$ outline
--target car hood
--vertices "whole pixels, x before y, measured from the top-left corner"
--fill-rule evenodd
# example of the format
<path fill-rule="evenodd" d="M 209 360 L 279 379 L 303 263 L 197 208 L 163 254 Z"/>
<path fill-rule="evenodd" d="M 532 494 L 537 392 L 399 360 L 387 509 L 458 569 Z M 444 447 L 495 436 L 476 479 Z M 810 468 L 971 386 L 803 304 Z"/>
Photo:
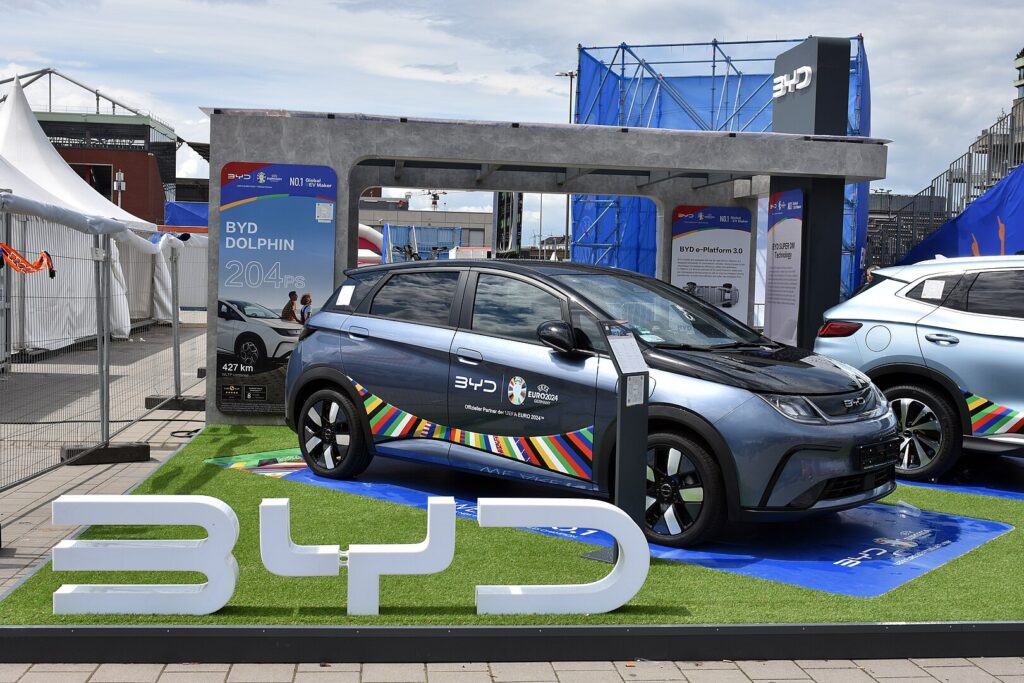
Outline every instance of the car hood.
<path fill-rule="evenodd" d="M 671 373 L 689 376 L 760 393 L 798 394 L 804 395 L 844 393 L 865 387 L 867 383 L 835 361 L 809 351 L 793 347 L 784 346 L 779 348 L 761 347 L 712 351 L 648 349 L 644 355 L 650 367 Z"/>
<path fill-rule="evenodd" d="M 277 319 L 270 319 L 261 318 L 257 319 L 253 319 L 272 328 L 279 329 L 302 329 L 302 325 L 298 323 L 294 322 Z"/>

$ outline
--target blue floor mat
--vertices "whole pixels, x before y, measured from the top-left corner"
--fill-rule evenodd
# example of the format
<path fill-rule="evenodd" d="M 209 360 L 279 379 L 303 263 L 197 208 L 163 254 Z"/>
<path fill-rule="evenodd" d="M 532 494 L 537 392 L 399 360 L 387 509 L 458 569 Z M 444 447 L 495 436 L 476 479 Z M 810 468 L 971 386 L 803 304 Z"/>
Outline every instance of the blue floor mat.
<path fill-rule="evenodd" d="M 966 465 L 966 469 L 961 468 L 944 477 L 938 482 L 918 482 L 900 481 L 905 485 L 996 497 L 1024 501 L 1024 459 L 1012 457 L 986 457 L 981 455 L 969 456 L 961 461 L 961 465 Z"/>
<path fill-rule="evenodd" d="M 721 539 L 696 549 L 683 550 L 650 544 L 652 558 L 683 563 L 839 594 L 857 597 L 877 597 L 928 572 L 1013 529 L 1009 524 L 922 510 L 906 505 L 869 504 L 855 509 L 791 523 L 730 525 Z M 452 495 L 457 500 L 457 516 L 476 519 L 476 498 L 486 496 L 566 497 L 572 494 L 522 483 L 488 478 L 446 469 L 376 458 L 370 468 L 357 480 L 345 481 L 322 478 L 309 471 L 295 450 L 210 459 L 208 463 L 423 509 L 430 495 Z M 613 541 L 603 532 L 580 528 L 537 528 L 530 531 L 609 548 Z"/>

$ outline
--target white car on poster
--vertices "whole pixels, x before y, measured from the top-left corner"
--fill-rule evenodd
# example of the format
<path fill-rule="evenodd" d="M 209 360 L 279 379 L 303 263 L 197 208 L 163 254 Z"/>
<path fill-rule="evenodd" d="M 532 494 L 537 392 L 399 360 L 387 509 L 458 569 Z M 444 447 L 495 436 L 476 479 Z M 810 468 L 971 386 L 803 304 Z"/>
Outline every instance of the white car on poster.
<path fill-rule="evenodd" d="M 217 347 L 220 352 L 234 355 L 240 364 L 239 371 L 251 371 L 257 369 L 271 360 L 285 361 L 291 353 L 302 330 L 302 324 L 281 319 L 279 314 L 257 303 L 235 300 L 218 300 L 218 311 Z"/>

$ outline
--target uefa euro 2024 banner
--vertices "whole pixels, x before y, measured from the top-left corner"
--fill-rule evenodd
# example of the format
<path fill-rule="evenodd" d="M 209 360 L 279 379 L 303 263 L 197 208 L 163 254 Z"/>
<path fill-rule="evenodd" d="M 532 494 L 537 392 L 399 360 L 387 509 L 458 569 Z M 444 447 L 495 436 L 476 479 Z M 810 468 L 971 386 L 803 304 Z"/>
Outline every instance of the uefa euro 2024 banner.
<path fill-rule="evenodd" d="M 673 210 L 673 225 L 671 283 L 680 288 L 727 312 L 740 321 L 748 322 L 752 219 L 750 210 L 740 207 L 716 207 L 681 205 Z"/>
<path fill-rule="evenodd" d="M 306 318 L 323 304 L 333 291 L 337 184 L 336 174 L 330 167 L 240 162 L 227 163 L 221 172 L 217 336 L 217 405 L 222 412 L 261 413 L 283 413 L 284 374 L 287 360 L 296 344 Z"/>
<path fill-rule="evenodd" d="M 801 263 L 803 216 L 803 194 L 800 189 L 771 194 L 768 215 L 768 250 L 766 264 L 766 292 L 765 335 L 774 340 L 791 345 L 797 344 L 798 317 L 800 298 Z"/>

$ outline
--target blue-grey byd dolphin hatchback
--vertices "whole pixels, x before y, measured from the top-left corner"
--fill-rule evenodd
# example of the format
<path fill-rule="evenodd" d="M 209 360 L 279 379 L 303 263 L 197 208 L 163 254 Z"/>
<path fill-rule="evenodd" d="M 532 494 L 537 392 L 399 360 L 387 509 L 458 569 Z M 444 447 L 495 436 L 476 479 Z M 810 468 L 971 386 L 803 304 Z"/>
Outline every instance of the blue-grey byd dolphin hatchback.
<path fill-rule="evenodd" d="M 376 454 L 432 463 L 503 477 L 567 486 L 600 495 L 612 491 L 617 380 L 599 320 L 623 321 L 635 332 L 651 371 L 650 419 L 646 461 L 647 489 L 646 533 L 653 543 L 683 547 L 712 538 L 724 520 L 785 519 L 819 511 L 840 510 L 878 499 L 894 490 L 895 420 L 883 395 L 858 370 L 804 350 L 777 344 L 697 298 L 653 278 L 613 269 L 542 261 L 429 261 L 356 269 L 307 324 L 289 361 L 286 392 L 287 424 L 298 433 L 301 452 L 316 474 L 337 478 L 357 477 Z"/>

